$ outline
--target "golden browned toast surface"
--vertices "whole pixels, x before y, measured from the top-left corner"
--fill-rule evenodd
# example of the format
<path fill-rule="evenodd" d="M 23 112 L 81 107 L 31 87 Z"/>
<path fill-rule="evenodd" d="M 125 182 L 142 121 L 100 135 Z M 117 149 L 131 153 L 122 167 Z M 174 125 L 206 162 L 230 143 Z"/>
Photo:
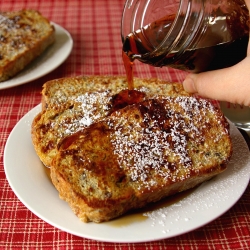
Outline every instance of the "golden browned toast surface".
<path fill-rule="evenodd" d="M 207 101 L 188 96 L 166 96 L 158 95 L 151 99 L 144 100 L 133 105 L 129 105 L 75 133 L 64 138 L 59 144 L 59 150 L 52 162 L 51 169 L 51 176 L 53 183 L 59 192 L 61 198 L 67 201 L 75 213 L 81 220 L 99 222 L 106 221 L 124 214 L 128 210 L 144 206 L 148 203 L 157 201 L 164 197 L 193 187 L 222 172 L 230 158 L 232 149 L 229 133 L 229 125 L 223 114 Z"/>
<path fill-rule="evenodd" d="M 42 110 L 35 118 L 32 124 L 32 140 L 37 154 L 43 163 L 50 167 L 51 179 L 61 198 L 68 202 L 74 212 L 81 220 L 99 222 L 110 220 L 119 216 L 134 208 L 140 208 L 151 202 L 155 202 L 167 196 L 193 187 L 209 179 L 223 171 L 232 154 L 232 147 L 229 132 L 229 125 L 223 114 L 208 101 L 190 96 L 179 83 L 171 83 L 155 79 L 134 79 L 135 91 L 128 91 L 126 78 L 122 77 L 98 76 L 85 76 L 59 79 L 48 82 L 44 85 L 42 93 Z"/>
<path fill-rule="evenodd" d="M 0 82 L 4 81 L 12 77 L 22 70 L 28 64 L 42 53 L 49 45 L 53 43 L 55 39 L 54 34 L 55 33 L 54 26 L 50 24 L 50 22 L 37 11 L 33 10 L 19 10 L 21 11 L 0 12 Z"/>
<path fill-rule="evenodd" d="M 125 77 L 97 76 L 84 76 L 82 77 L 76 77 L 53 80 L 46 83 L 43 88 L 42 95 L 42 110 L 33 121 L 32 128 L 32 140 L 37 153 L 41 160 L 45 165 L 50 166 L 53 159 L 57 152 L 57 146 L 60 140 L 69 135 L 74 133 L 83 128 L 87 127 L 91 124 L 109 115 L 114 110 L 114 101 L 120 101 L 116 99 L 117 93 L 127 89 L 127 82 Z M 155 79 L 144 79 L 134 78 L 135 89 L 142 93 L 142 99 L 147 99 L 160 94 L 170 96 L 189 96 L 183 89 L 181 84 L 177 83 L 171 83 Z"/>

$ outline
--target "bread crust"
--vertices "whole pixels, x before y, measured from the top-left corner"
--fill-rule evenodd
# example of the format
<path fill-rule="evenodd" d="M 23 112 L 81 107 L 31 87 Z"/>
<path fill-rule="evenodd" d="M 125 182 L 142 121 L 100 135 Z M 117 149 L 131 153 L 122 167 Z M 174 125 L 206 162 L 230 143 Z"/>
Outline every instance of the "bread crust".
<path fill-rule="evenodd" d="M 0 59 L 0 82 L 10 79 L 22 70 L 32 61 L 44 52 L 47 47 L 52 44 L 55 40 L 55 30 L 54 26 L 50 24 L 50 22 L 37 11 L 33 10 L 20 10 L 22 11 L 8 12 L 0 12 Z"/>

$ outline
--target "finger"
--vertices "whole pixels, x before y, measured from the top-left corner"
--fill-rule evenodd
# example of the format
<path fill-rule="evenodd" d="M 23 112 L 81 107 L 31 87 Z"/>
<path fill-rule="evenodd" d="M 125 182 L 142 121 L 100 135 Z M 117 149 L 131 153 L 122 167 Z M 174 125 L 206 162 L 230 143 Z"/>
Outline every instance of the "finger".
<path fill-rule="evenodd" d="M 197 93 L 201 96 L 222 101 L 226 101 L 243 105 L 250 106 L 250 58 L 245 58 L 243 61 L 232 67 L 198 74 L 191 74 L 187 76 L 183 83 L 184 89 L 188 92 L 193 93 Z"/>

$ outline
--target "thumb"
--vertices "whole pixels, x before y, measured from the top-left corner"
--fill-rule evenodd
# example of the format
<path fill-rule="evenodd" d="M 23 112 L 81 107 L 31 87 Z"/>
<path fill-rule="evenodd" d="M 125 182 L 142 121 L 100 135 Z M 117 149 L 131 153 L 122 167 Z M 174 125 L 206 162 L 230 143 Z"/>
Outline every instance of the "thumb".
<path fill-rule="evenodd" d="M 250 106 L 250 58 L 246 58 L 236 65 L 228 68 L 196 74 L 189 74 L 183 82 L 183 86 L 186 91 L 192 93 L 196 93 L 204 97 L 214 99 L 221 101 L 227 101 L 229 102 L 247 106 Z"/>

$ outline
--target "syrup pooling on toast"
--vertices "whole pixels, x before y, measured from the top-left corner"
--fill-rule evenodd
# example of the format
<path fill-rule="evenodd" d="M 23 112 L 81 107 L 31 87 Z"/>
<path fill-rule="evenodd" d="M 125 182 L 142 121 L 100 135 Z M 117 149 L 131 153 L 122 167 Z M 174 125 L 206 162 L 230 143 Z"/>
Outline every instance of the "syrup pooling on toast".
<path fill-rule="evenodd" d="M 120 92 L 112 97 L 112 107 L 110 113 L 111 115 L 111 113 L 127 106 L 130 105 L 143 101 L 146 95 L 145 93 L 137 90 L 129 89 L 125 89 Z"/>

